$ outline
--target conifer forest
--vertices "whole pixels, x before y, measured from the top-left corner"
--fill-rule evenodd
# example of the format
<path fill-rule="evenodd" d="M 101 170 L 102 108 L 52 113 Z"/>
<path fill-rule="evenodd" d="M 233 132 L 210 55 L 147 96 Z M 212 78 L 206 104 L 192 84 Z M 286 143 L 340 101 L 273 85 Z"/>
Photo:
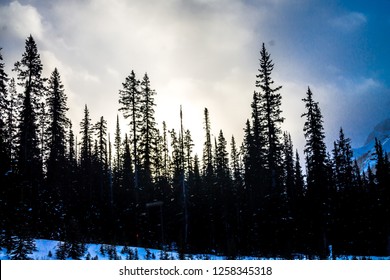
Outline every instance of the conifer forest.
<path fill-rule="evenodd" d="M 82 120 L 68 119 L 67 90 L 63 85 L 61 73 L 54 68 L 49 77 L 43 77 L 39 48 L 31 35 L 25 41 L 25 50 L 18 61 L 9 62 L 0 49 L 0 244 L 13 259 L 25 259 L 34 247 L 34 239 L 63 240 L 77 259 L 83 243 L 117 244 L 150 248 L 172 248 L 181 254 L 212 253 L 234 259 L 244 256 L 294 258 L 294 254 L 304 254 L 313 258 L 327 258 L 330 246 L 335 254 L 390 256 L 390 165 L 388 155 L 378 139 L 372 156 L 376 168 L 360 170 L 352 152 L 351 141 L 341 128 L 333 146 L 327 148 L 320 105 L 316 98 L 316 89 L 309 86 L 298 110 L 305 122 L 302 131 L 306 141 L 303 152 L 294 148 L 289 132 L 281 129 L 284 119 L 282 109 L 282 83 L 273 79 L 274 60 L 263 43 L 259 48 L 257 76 L 253 77 L 254 92 L 247 121 L 243 123 L 244 139 L 237 139 L 220 131 L 212 134 L 213 121 L 207 108 L 204 109 L 203 130 L 204 138 L 202 155 L 195 154 L 191 131 L 185 128 L 181 117 L 185 109 L 178 108 L 180 129 L 172 129 L 155 120 L 156 92 L 147 74 L 142 75 L 131 70 L 122 83 L 112 90 L 118 101 L 116 131 L 109 131 L 105 115 L 92 121 L 90 113 L 91 108 L 85 105 Z M 15 63 L 11 74 L 5 72 L 5 63 Z M 127 126 L 120 125 L 119 116 L 123 116 Z"/>

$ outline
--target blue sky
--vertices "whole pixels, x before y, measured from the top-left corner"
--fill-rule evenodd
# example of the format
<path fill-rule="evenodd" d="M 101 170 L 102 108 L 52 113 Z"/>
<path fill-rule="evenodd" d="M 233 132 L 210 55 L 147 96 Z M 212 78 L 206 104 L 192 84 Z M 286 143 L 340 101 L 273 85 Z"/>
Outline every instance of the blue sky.
<path fill-rule="evenodd" d="M 23 53 L 25 39 L 31 33 L 37 43 L 47 77 L 57 67 L 62 77 L 69 100 L 69 113 L 76 131 L 81 120 L 84 104 L 88 104 L 94 123 L 102 115 L 106 118 L 113 133 L 118 106 L 118 92 L 126 76 L 133 70 L 140 79 L 146 71 L 157 94 L 156 118 L 159 125 L 165 120 L 169 128 L 179 128 L 179 106 L 183 105 L 184 125 L 191 130 L 196 146 L 194 150 L 201 154 L 203 139 L 203 108 L 209 108 L 213 133 L 217 136 L 221 128 L 229 141 L 232 134 L 241 142 L 246 119 L 250 117 L 250 106 L 258 64 L 260 45 L 264 42 L 275 64 L 273 76 L 276 85 L 282 85 L 284 129 L 291 132 L 295 146 L 302 152 L 304 141 L 302 129 L 304 106 L 302 100 L 309 85 L 322 110 L 328 146 L 336 139 L 341 125 L 355 147 L 362 145 L 375 124 L 390 116 L 390 1 L 317 1 L 301 0 L 227 1 L 217 0 L 123 1 L 119 0 L 107 1 L 40 1 L 30 0 L 6 1 L 0 0 L 0 45 L 8 72 Z M 123 131 L 129 130 L 122 119 Z"/>

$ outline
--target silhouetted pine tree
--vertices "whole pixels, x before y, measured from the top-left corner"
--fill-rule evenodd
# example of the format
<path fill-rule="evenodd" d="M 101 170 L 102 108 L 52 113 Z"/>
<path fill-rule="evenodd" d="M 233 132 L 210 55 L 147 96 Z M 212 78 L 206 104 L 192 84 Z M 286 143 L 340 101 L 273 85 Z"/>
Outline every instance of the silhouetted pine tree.
<path fill-rule="evenodd" d="M 244 247 L 243 245 L 244 241 L 242 237 L 243 237 L 244 233 L 243 222 L 243 216 L 246 205 L 243 172 L 242 154 L 237 146 L 234 136 L 232 136 L 230 146 L 231 144 L 230 161 L 230 166 L 232 181 L 232 187 L 233 203 L 232 207 L 234 212 L 234 217 L 232 221 L 234 228 L 235 233 L 234 234 L 236 240 L 236 244 L 237 254 L 243 254 Z"/>
<path fill-rule="evenodd" d="M 216 244 L 215 229 L 214 204 L 213 206 L 214 199 L 213 192 L 215 187 L 214 184 L 215 180 L 213 152 L 211 138 L 211 126 L 208 108 L 204 108 L 204 122 L 205 140 L 203 150 L 202 166 L 203 170 L 202 174 L 203 182 L 202 196 L 206 204 L 204 208 L 205 213 L 204 214 L 207 219 L 208 224 L 205 229 L 208 228 L 208 231 L 204 230 L 209 233 L 208 243 L 209 249 L 214 249 Z"/>
<path fill-rule="evenodd" d="M 353 247 L 355 242 L 354 233 L 359 230 L 356 227 L 357 219 L 354 217 L 359 216 L 356 210 L 359 206 L 357 203 L 357 188 L 355 185 L 353 171 L 353 164 L 352 160 L 353 154 L 350 143 L 350 139 L 345 137 L 342 127 L 339 133 L 339 139 L 334 142 L 333 157 L 333 177 L 332 188 L 330 188 L 331 208 L 330 216 L 331 220 L 330 226 L 332 227 L 333 236 L 332 241 L 335 253 L 346 253 L 352 249 L 347 247 Z"/>
<path fill-rule="evenodd" d="M 158 135 L 158 138 L 156 142 L 156 148 L 155 152 L 156 156 L 155 169 L 155 176 L 157 176 L 155 184 L 155 199 L 164 203 L 168 203 L 167 196 L 170 191 L 170 163 L 168 145 L 168 134 L 165 122 L 163 122 L 163 128 L 162 135 Z M 158 170 L 156 169 L 158 165 Z"/>
<path fill-rule="evenodd" d="M 191 196 L 194 193 L 193 188 L 196 187 L 194 170 L 193 157 L 192 153 L 194 144 L 192 138 L 190 130 L 186 129 L 188 130 L 183 131 L 183 138 L 182 142 L 183 148 L 182 146 L 183 152 L 183 169 L 184 167 L 183 177 L 184 183 L 182 187 L 183 195 L 183 208 L 185 217 L 184 218 L 185 242 L 186 242 L 184 250 L 187 252 L 189 245 L 189 236 L 192 229 L 192 223 L 190 223 L 193 213 L 190 212 L 192 199 Z"/>
<path fill-rule="evenodd" d="M 73 130 L 71 121 L 68 121 L 68 127 L 66 137 L 66 162 L 67 164 L 64 177 L 67 179 L 62 183 L 64 187 L 63 191 L 61 193 L 61 199 L 63 202 L 64 211 L 66 211 L 66 214 L 60 217 L 61 221 L 56 227 L 61 228 L 63 236 L 60 236 L 60 240 L 66 240 L 66 229 L 68 225 L 68 219 L 75 216 L 79 218 L 81 213 L 80 212 L 80 204 L 85 203 L 84 197 L 85 195 L 84 190 L 80 184 L 81 180 L 79 172 L 79 166 L 77 162 L 76 146 L 76 142 Z"/>
<path fill-rule="evenodd" d="M 282 132 L 280 126 L 284 119 L 281 116 L 281 96 L 279 92 L 282 86 L 273 88 L 274 81 L 271 77 L 274 65 L 263 43 L 260 53 L 260 63 L 256 80 L 256 86 L 261 90 L 253 92 L 253 100 L 251 104 L 252 112 L 251 116 L 252 124 L 247 121 L 244 139 L 244 150 L 245 182 L 248 198 L 248 213 L 252 213 L 251 221 L 248 220 L 248 236 L 252 241 L 248 243 L 258 243 L 262 251 L 267 250 L 274 250 L 270 248 L 277 246 L 273 241 L 273 232 L 279 232 L 280 212 L 278 209 L 271 209 L 276 205 L 280 206 L 283 194 L 282 188 L 283 184 L 282 171 Z"/>
<path fill-rule="evenodd" d="M 95 135 L 98 141 L 97 152 L 98 159 L 101 165 L 102 172 L 106 174 L 108 167 L 108 159 L 107 136 L 107 121 L 103 118 L 105 117 L 101 116 L 100 120 L 94 125 Z"/>
<path fill-rule="evenodd" d="M 113 169 L 113 181 L 114 187 L 116 190 L 119 186 L 119 184 L 121 165 L 121 159 L 122 147 L 121 132 L 119 122 L 119 117 L 117 114 L 116 127 L 114 138 L 114 147 L 115 151 Z"/>
<path fill-rule="evenodd" d="M 108 183 L 108 162 L 107 139 L 106 137 L 107 133 L 107 122 L 102 115 L 98 122 L 94 125 L 95 135 L 97 140 L 96 155 L 96 163 L 95 170 L 96 174 L 95 175 L 97 179 L 98 195 L 99 200 L 103 205 L 108 203 L 107 199 L 109 194 Z"/>
<path fill-rule="evenodd" d="M 95 202 L 96 192 L 93 183 L 95 179 L 93 171 L 93 157 L 92 144 L 93 125 L 92 125 L 87 105 L 84 106 L 84 115 L 82 120 L 80 123 L 80 132 L 81 136 L 80 147 L 80 154 L 79 159 L 80 163 L 78 171 L 78 180 L 80 184 L 80 194 L 79 199 L 80 203 L 76 204 L 73 210 L 75 214 L 75 224 L 80 223 L 80 228 L 81 232 L 90 232 L 89 236 L 94 232 L 91 226 L 93 224 L 92 217 L 94 211 L 93 206 Z M 79 220 L 76 219 L 77 216 Z"/>
<path fill-rule="evenodd" d="M 135 199 L 133 203 L 132 211 L 134 211 L 134 225 L 137 232 L 133 233 L 137 240 L 137 244 L 141 244 L 140 242 L 148 237 L 145 231 L 145 220 L 140 216 L 144 211 L 145 203 L 142 191 L 145 186 L 141 184 L 141 170 L 140 149 L 139 145 L 140 137 L 140 132 L 142 117 L 142 113 L 141 104 L 142 96 L 140 88 L 140 81 L 136 77 L 134 71 L 131 71 L 130 75 L 126 77 L 125 82 L 122 83 L 123 89 L 119 91 L 119 102 L 121 106 L 120 111 L 122 111 L 125 118 L 130 119 L 129 123 L 130 129 L 130 142 L 133 146 L 132 153 L 133 153 L 131 161 L 133 166 L 133 184 L 132 182 L 133 189 L 131 190 L 134 194 Z"/>
<path fill-rule="evenodd" d="M 47 187 L 41 191 L 41 197 L 43 201 L 41 204 L 41 218 L 44 222 L 40 225 L 41 231 L 45 232 L 46 236 L 54 233 L 60 224 L 60 220 L 64 215 L 64 200 L 67 193 L 67 188 L 69 184 L 68 164 L 66 152 L 66 130 L 69 124 L 69 119 L 65 116 L 68 109 L 66 102 L 67 100 L 58 70 L 55 68 L 50 77 L 46 97 L 47 111 L 40 113 L 41 123 L 41 129 L 44 127 L 45 131 L 41 137 L 41 152 L 42 160 L 47 157 L 46 163 Z M 42 109 L 46 106 L 42 105 Z"/>
<path fill-rule="evenodd" d="M 284 241 L 281 245 L 280 253 L 285 256 L 290 256 L 291 252 L 296 241 L 296 232 L 294 229 L 297 225 L 297 207 L 298 203 L 297 198 L 297 192 L 294 180 L 294 163 L 293 146 L 291 138 L 291 135 L 286 132 L 283 135 L 283 151 L 282 155 L 283 159 L 282 164 L 283 172 L 282 176 L 283 180 L 283 187 L 281 191 L 280 200 L 280 206 L 276 206 L 276 208 L 280 208 L 280 219 L 281 217 L 280 228 L 281 235 L 280 239 Z"/>
<path fill-rule="evenodd" d="M 243 247 L 245 248 L 242 250 L 248 254 L 253 254 L 258 252 L 258 247 L 254 247 L 250 244 L 259 244 L 259 217 L 262 205 L 258 202 L 264 197 L 264 189 L 260 187 L 264 184 L 265 175 L 263 163 L 264 163 L 259 156 L 259 150 L 257 149 L 258 145 L 256 143 L 255 136 L 251 134 L 253 130 L 248 119 L 244 131 L 244 138 L 242 146 L 244 173 L 244 188 L 242 198 L 242 209 L 241 211 L 242 215 Z"/>
<path fill-rule="evenodd" d="M 215 195 L 216 216 L 219 222 L 220 226 L 217 227 L 219 234 L 219 241 L 222 252 L 230 258 L 235 258 L 237 254 L 237 223 L 236 225 L 237 206 L 233 191 L 233 185 L 229 165 L 229 155 L 227 151 L 227 142 L 223 134 L 222 130 L 220 130 L 216 148 L 216 156 L 215 160 L 216 164 L 215 172 L 216 176 L 216 197 Z"/>
<path fill-rule="evenodd" d="M 185 220 L 184 214 L 183 187 L 183 177 L 184 171 L 183 166 L 184 156 L 183 158 L 182 140 L 181 135 L 177 133 L 174 129 L 169 130 L 171 141 L 170 140 L 171 148 L 171 158 L 170 165 L 171 175 L 170 190 L 163 194 L 166 202 L 164 202 L 168 220 L 165 224 L 171 224 L 167 230 L 167 238 L 171 240 L 175 240 L 179 245 L 182 250 L 184 245 L 184 234 L 183 227 Z"/>
<path fill-rule="evenodd" d="M 66 102 L 67 100 L 58 70 L 55 68 L 51 75 L 49 82 L 47 101 L 48 110 L 49 126 L 47 132 L 47 145 L 50 151 L 47 166 L 47 175 L 49 187 L 57 188 L 54 186 L 50 186 L 50 185 L 63 184 L 65 180 L 66 156 L 66 130 L 69 124 L 69 119 L 65 116 L 68 109 Z M 57 191 L 65 191 L 63 190 L 57 189 Z"/>
<path fill-rule="evenodd" d="M 121 166 L 119 168 L 119 186 L 117 191 L 118 193 L 117 211 L 119 220 L 118 225 L 121 233 L 121 237 L 127 242 L 131 242 L 134 244 L 138 244 L 139 240 L 138 239 L 139 230 L 137 226 L 138 219 L 136 215 L 138 214 L 136 201 L 136 197 L 137 193 L 134 186 L 134 173 L 132 160 L 131 155 L 130 142 L 128 138 L 127 134 L 125 134 L 121 150 L 122 150 L 120 162 L 121 162 Z"/>
<path fill-rule="evenodd" d="M 281 169 L 280 165 L 282 161 L 282 147 L 281 143 L 282 133 L 280 126 L 284 119 L 280 116 L 282 112 L 281 107 L 281 100 L 282 98 L 280 92 L 281 86 L 273 88 L 272 86 L 274 82 L 271 77 L 274 66 L 269 54 L 265 47 L 264 42 L 260 54 L 260 68 L 258 69 L 259 73 L 256 77 L 256 87 L 260 87 L 260 92 L 258 92 L 258 105 L 260 116 L 261 128 L 265 143 L 265 166 L 269 172 L 268 175 L 270 179 L 270 187 L 274 189 L 282 185 L 281 178 Z"/>
<path fill-rule="evenodd" d="M 204 111 L 204 121 L 205 139 L 203 151 L 203 176 L 206 178 L 212 177 L 213 173 L 213 159 L 212 150 L 211 135 L 211 131 L 209 113 L 207 108 L 205 108 Z"/>
<path fill-rule="evenodd" d="M 310 224 L 308 231 L 309 237 L 306 241 L 311 242 L 310 247 L 323 258 L 327 256 L 328 238 L 328 223 L 327 219 L 328 213 L 328 187 L 328 172 L 326 148 L 324 141 L 323 118 L 318 103 L 314 101 L 310 88 L 308 88 L 307 95 L 303 100 L 305 104 L 306 112 L 301 116 L 306 118 L 303 131 L 306 141 L 305 148 L 307 176 L 307 198 L 309 202 L 308 216 Z"/>
<path fill-rule="evenodd" d="M 42 77 L 42 65 L 35 41 L 31 35 L 26 40 L 25 50 L 20 61 L 16 62 L 14 70 L 17 74 L 20 86 L 24 88 L 24 92 L 19 96 L 23 100 L 20 110 L 20 118 L 18 138 L 18 173 L 25 179 L 30 181 L 37 180 L 41 180 L 42 176 L 42 165 L 39 145 L 38 128 L 37 124 L 38 118 L 37 116 L 41 98 L 45 89 L 43 83 L 44 81 Z"/>
<path fill-rule="evenodd" d="M 81 130 L 80 131 L 81 136 L 80 159 L 80 163 L 81 173 L 85 176 L 91 175 L 90 174 L 91 170 L 92 148 L 92 138 L 93 128 L 91 122 L 87 105 L 85 105 L 84 110 L 84 115 L 83 119 L 80 123 Z"/>
<path fill-rule="evenodd" d="M 350 142 L 351 142 L 349 138 L 345 138 L 343 131 L 341 127 L 339 135 L 339 139 L 334 143 L 333 157 L 334 161 L 334 170 L 336 183 L 336 187 L 339 192 L 352 187 L 353 179 L 353 164 L 352 160 L 353 154 Z"/>
<path fill-rule="evenodd" d="M 307 183 L 309 192 L 314 192 L 318 194 L 324 194 L 326 187 L 326 180 L 322 180 L 326 175 L 326 165 L 325 167 L 326 159 L 326 147 L 324 142 L 325 134 L 324 136 L 322 115 L 318 103 L 313 100 L 313 95 L 309 87 L 308 89 L 307 97 L 303 99 L 307 112 L 301 115 L 306 118 L 304 126 L 304 131 L 306 142 L 304 153 L 305 152 L 307 160 Z"/>
<path fill-rule="evenodd" d="M 41 75 L 42 73 L 42 65 L 35 41 L 31 35 L 26 39 L 25 46 L 25 50 L 20 61 L 16 62 L 13 71 L 17 72 L 18 83 L 24 92 L 19 94 L 20 101 L 18 131 L 16 142 L 17 142 L 17 154 L 16 152 L 18 182 L 13 191 L 14 198 L 18 198 L 18 205 L 14 207 L 19 213 L 14 212 L 14 215 L 20 218 L 19 223 L 24 227 L 19 227 L 18 233 L 14 233 L 20 238 L 27 239 L 40 232 L 40 220 L 41 222 L 40 207 L 42 203 L 40 196 L 40 187 L 43 182 L 42 156 L 40 147 L 39 126 L 39 111 L 45 89 L 44 84 L 44 80 Z"/>
<path fill-rule="evenodd" d="M 138 134 L 140 126 L 141 110 L 140 105 L 141 95 L 139 87 L 140 82 L 136 78 L 134 71 L 131 71 L 131 74 L 126 78 L 124 83 L 122 83 L 123 89 L 119 91 L 119 102 L 122 107 L 118 110 L 122 111 L 125 118 L 130 118 L 130 140 L 133 145 L 133 154 L 134 176 L 134 186 L 137 193 L 140 187 L 139 184 L 139 167 L 140 163 L 139 159 L 138 146 L 139 134 Z M 136 197 L 138 200 L 138 193 Z"/>
<path fill-rule="evenodd" d="M 144 198 L 148 201 L 151 200 L 152 190 L 152 179 L 153 157 L 154 157 L 153 153 L 156 143 L 156 125 L 154 115 L 156 105 L 154 99 L 156 92 L 151 87 L 149 78 L 146 72 L 140 84 L 140 100 L 139 100 L 141 119 L 140 125 L 139 154 L 140 163 L 142 170 L 143 188 L 145 188 L 145 195 L 150 197 Z"/>

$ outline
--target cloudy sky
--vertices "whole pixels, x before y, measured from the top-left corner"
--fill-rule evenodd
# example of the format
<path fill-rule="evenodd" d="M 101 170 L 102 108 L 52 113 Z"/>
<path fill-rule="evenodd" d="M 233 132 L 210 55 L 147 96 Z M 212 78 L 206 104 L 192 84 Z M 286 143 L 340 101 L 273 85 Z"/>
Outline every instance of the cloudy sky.
<path fill-rule="evenodd" d="M 232 134 L 241 142 L 246 119 L 250 117 L 250 106 L 257 72 L 260 46 L 264 42 L 275 64 L 273 76 L 276 85 L 282 85 L 284 129 L 292 133 L 294 145 L 302 152 L 304 140 L 302 131 L 304 106 L 302 100 L 309 85 L 323 112 L 327 144 L 332 143 L 337 137 L 341 125 L 355 147 L 362 145 L 375 124 L 390 116 L 390 1 L 374 1 L 244 0 L 240 1 L 212 0 L 166 0 L 162 1 L 124 0 L 46 1 L 28 0 L 10 1 L 0 0 L 0 45 L 7 71 L 10 75 L 13 64 L 21 58 L 27 36 L 31 33 L 37 43 L 47 78 L 56 66 L 62 77 L 68 99 L 69 113 L 77 132 L 82 117 L 84 104 L 88 105 L 94 123 L 102 115 L 108 120 L 110 129 L 113 134 L 118 107 L 118 92 L 127 76 L 133 69 L 140 80 L 147 71 L 156 94 L 156 119 L 159 125 L 165 120 L 169 128 L 179 128 L 179 107 L 183 106 L 184 126 L 190 129 L 196 144 L 196 152 L 201 152 L 203 140 L 203 108 L 209 109 L 213 134 L 217 135 L 221 128 L 229 142 Z"/>

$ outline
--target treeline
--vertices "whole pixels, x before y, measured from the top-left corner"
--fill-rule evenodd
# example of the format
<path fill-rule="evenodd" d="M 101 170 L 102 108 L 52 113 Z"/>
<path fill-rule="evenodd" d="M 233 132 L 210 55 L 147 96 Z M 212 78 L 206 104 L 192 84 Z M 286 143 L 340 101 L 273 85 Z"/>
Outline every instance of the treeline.
<path fill-rule="evenodd" d="M 33 238 L 60 240 L 58 254 L 63 257 L 79 258 L 85 242 L 129 245 L 178 250 L 183 258 L 185 253 L 212 253 L 234 258 L 246 255 L 291 257 L 300 254 L 323 258 L 327 257 L 332 244 L 333 254 L 384 255 L 390 254 L 390 166 L 388 157 L 378 140 L 372 157 L 376 160 L 375 170 L 360 171 L 353 157 L 350 139 L 345 136 L 342 129 L 330 153 L 326 151 L 322 112 L 309 87 L 303 100 L 302 116 L 305 120 L 303 131 L 306 141 L 304 152 L 306 171 L 303 175 L 298 152 L 294 150 L 290 135 L 282 131 L 281 86 L 275 86 L 272 77 L 274 65 L 263 43 L 260 53 L 260 59 L 251 106 L 252 112 L 244 127 L 245 134 L 241 146 L 232 135 L 229 145 L 221 129 L 217 138 L 212 138 L 211 119 L 208 110 L 204 109 L 204 142 L 202 158 L 193 153 L 193 143 L 190 130 L 184 128 L 181 109 L 179 130 L 169 129 L 164 122 L 160 130 L 154 118 L 156 93 L 147 74 L 140 80 L 132 70 L 118 90 L 119 110 L 128 123 L 128 131 L 123 135 L 118 117 L 112 140 L 104 116 L 92 122 L 88 108 L 86 104 L 83 117 L 77 129 L 67 117 L 67 99 L 58 69 L 54 69 L 49 79 L 41 76 L 43 68 L 35 41 L 31 35 L 27 38 L 21 60 L 13 64 L 16 80 L 5 73 L 3 59 L 0 52 L 0 92 L 1 96 L 0 141 L 1 228 L 0 246 L 6 248 L 11 258 L 24 260 L 34 248 Z"/>

